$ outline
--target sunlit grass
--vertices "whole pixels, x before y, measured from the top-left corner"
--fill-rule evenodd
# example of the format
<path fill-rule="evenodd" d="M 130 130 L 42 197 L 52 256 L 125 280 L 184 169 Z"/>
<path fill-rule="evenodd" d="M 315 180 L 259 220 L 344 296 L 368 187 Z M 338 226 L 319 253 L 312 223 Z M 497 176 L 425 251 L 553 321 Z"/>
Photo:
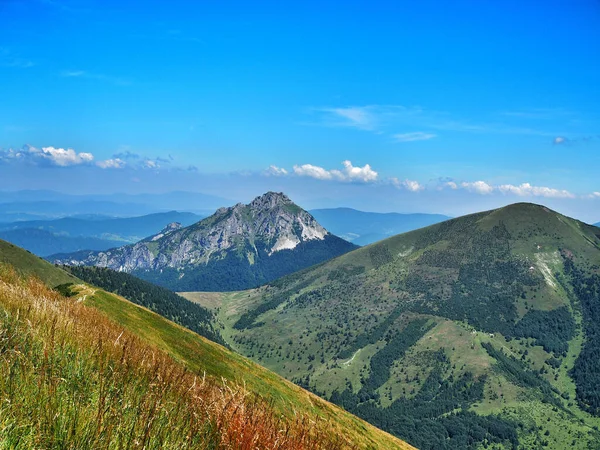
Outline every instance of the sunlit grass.
<path fill-rule="evenodd" d="M 38 449 L 129 448 L 151 449 L 166 448 L 254 449 L 349 448 L 349 444 L 329 431 L 326 424 L 299 414 L 292 419 L 278 415 L 268 402 L 238 385 L 193 373 L 162 351 L 147 344 L 95 309 L 74 298 L 65 298 L 34 279 L 23 279 L 11 268 L 0 266 L 0 448 Z"/>

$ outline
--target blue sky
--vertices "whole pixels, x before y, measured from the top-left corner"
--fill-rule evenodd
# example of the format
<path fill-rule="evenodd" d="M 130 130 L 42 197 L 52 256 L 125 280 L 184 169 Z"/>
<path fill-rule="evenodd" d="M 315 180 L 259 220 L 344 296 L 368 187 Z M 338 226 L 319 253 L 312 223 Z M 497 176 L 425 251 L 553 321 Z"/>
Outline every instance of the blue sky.
<path fill-rule="evenodd" d="M 587 220 L 600 220 L 600 3 L 596 0 L 555 1 L 357 2 L 285 2 L 181 1 L 3 0 L 0 9 L 0 189 L 42 188 L 83 192 L 163 192 L 180 189 L 218 194 L 239 201 L 270 189 L 283 190 L 309 207 L 341 205 L 384 211 L 426 211 L 456 214 L 518 201 L 545 203 Z"/>

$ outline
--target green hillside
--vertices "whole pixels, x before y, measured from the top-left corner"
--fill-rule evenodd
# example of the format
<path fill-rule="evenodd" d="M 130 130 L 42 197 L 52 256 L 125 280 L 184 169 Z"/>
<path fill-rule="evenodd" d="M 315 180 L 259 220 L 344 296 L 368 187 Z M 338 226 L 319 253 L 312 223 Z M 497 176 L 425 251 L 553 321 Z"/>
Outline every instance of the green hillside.
<path fill-rule="evenodd" d="M 412 448 L 404 443 L 237 354 L 116 295 L 86 284 L 71 285 L 74 296 L 67 298 L 32 281 L 22 282 L 3 264 L 0 276 L 0 448 L 188 448 L 268 448 Z M 51 282 L 74 280 L 60 269 L 46 263 L 35 265 L 38 259 L 15 247 L 2 246 L 2 259 L 20 267 L 29 265 L 28 274 L 37 275 Z"/>
<path fill-rule="evenodd" d="M 467 216 L 387 239 L 251 291 L 222 294 L 188 293 L 187 298 L 213 308 L 225 329 L 221 333 L 232 347 L 267 367 L 422 449 L 492 448 L 598 448 L 600 418 L 600 328 L 600 233 L 597 229 L 537 205 L 517 204 L 500 209 Z"/>
<path fill-rule="evenodd" d="M 46 261 L 6 241 L 0 240 L 0 263 L 7 263 L 12 265 L 20 272 L 25 275 L 35 275 L 48 285 L 53 287 L 57 285 L 78 281 L 76 278 L 63 270 L 58 268 Z"/>
<path fill-rule="evenodd" d="M 121 296 L 134 303 L 147 308 L 156 313 L 216 343 L 224 344 L 219 332 L 213 325 L 213 313 L 208 309 L 187 300 L 173 292 L 135 277 L 124 272 L 119 272 L 106 268 L 79 266 L 63 266 L 62 268 L 79 279 L 104 290 Z M 71 288 L 67 285 L 60 285 L 67 292 Z"/>

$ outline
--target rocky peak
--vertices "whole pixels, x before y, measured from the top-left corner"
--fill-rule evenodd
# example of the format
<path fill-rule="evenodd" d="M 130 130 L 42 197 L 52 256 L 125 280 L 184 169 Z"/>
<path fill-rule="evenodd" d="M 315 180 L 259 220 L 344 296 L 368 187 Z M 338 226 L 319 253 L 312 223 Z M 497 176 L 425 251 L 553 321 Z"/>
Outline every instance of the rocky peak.
<path fill-rule="evenodd" d="M 272 209 L 278 206 L 293 204 L 293 202 L 283 193 L 279 192 L 279 193 L 270 191 L 256 198 L 248 205 L 253 209 L 265 210 L 266 209 Z"/>
<path fill-rule="evenodd" d="M 214 259 L 223 258 L 229 253 L 243 256 L 252 262 L 265 250 L 268 256 L 283 250 L 291 250 L 308 241 L 324 241 L 329 234 L 310 214 L 295 204 L 284 193 L 268 192 L 245 204 L 239 203 L 231 207 L 218 209 L 212 216 L 184 229 L 178 222 L 168 224 L 162 231 L 135 244 L 104 252 L 99 252 L 80 263 L 96 265 L 127 271 L 140 270 L 161 270 L 165 268 L 182 268 L 194 265 L 205 264 Z"/>
<path fill-rule="evenodd" d="M 221 250 L 240 245 L 240 238 L 247 240 L 253 247 L 258 239 L 267 245 L 269 249 L 269 254 L 284 249 L 293 249 L 302 242 L 313 240 L 323 240 L 328 233 L 309 213 L 293 203 L 291 199 L 281 192 L 268 192 L 255 198 L 247 205 L 239 203 L 229 208 L 220 208 L 213 217 L 217 220 L 212 225 L 211 239 L 216 239 L 216 250 Z"/>

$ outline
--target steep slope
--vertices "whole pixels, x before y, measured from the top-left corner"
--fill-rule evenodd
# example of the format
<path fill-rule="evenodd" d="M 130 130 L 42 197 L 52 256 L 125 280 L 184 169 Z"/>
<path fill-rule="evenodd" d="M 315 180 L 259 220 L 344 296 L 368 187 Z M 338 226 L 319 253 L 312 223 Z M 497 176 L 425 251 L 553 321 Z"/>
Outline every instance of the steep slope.
<path fill-rule="evenodd" d="M 44 288 L 34 281 L 23 283 L 4 265 L 0 265 L 0 331 L 2 350 L 0 358 L 0 442 L 4 447 L 35 448 L 91 448 L 121 446 L 128 448 L 259 448 L 387 448 L 408 449 L 412 447 L 330 404 L 235 353 L 118 296 L 89 285 L 72 285 L 74 297 L 66 298 Z M 29 261 L 29 253 L 13 247 L 10 254 L 2 253 L 4 260 L 16 264 Z M 58 268 L 42 264 L 43 273 L 29 273 L 57 280 L 65 273 Z"/>
<path fill-rule="evenodd" d="M 59 235 L 41 229 L 29 228 L 5 230 L 0 231 L 0 238 L 26 249 L 39 256 L 47 256 L 52 254 L 61 253 L 74 252 L 82 250 L 105 250 L 122 245 L 121 241 L 110 240 L 91 237 L 71 237 Z"/>
<path fill-rule="evenodd" d="M 520 204 L 463 217 L 387 239 L 252 291 L 227 294 L 184 294 L 190 299 L 217 309 L 226 340 L 237 350 L 278 373 L 310 389 L 422 449 L 454 449 L 494 443 L 499 448 L 569 448 L 593 448 L 600 441 L 599 398 L 600 304 L 600 233 L 597 229 L 537 205 Z"/>
<path fill-rule="evenodd" d="M 56 255 L 48 259 L 58 263 L 69 265 L 91 265 L 110 268 L 131 273 L 142 278 L 173 290 L 237 290 L 257 286 L 273 279 L 321 262 L 349 251 L 356 247 L 324 229 L 311 215 L 296 205 L 284 194 L 270 192 L 255 199 L 248 205 L 238 204 L 229 208 L 221 208 L 213 215 L 191 226 L 180 229 L 173 227 L 136 244 L 104 252 L 84 252 L 68 255 Z"/>
<path fill-rule="evenodd" d="M 416 214 L 382 213 L 364 212 L 349 208 L 333 208 L 329 209 L 317 209 L 309 211 L 323 226 L 333 233 L 357 245 L 367 245 L 394 235 L 410 231 L 450 219 L 450 217 L 438 214 Z"/>
<path fill-rule="evenodd" d="M 213 313 L 208 309 L 187 300 L 173 292 L 145 281 L 123 272 L 119 272 L 104 268 L 80 266 L 63 266 L 64 270 L 81 280 L 110 292 L 117 294 L 136 304 L 143 306 L 160 315 L 214 342 L 224 344 L 219 332 L 213 325 Z M 70 286 L 61 285 L 62 292 L 69 292 Z"/>
<path fill-rule="evenodd" d="M 62 284 L 77 282 L 77 279 L 65 271 L 54 266 L 41 258 L 34 255 L 29 252 L 6 241 L 0 240 L 0 263 L 10 264 L 21 273 L 24 275 L 35 275 L 48 285 L 52 287 Z"/>

